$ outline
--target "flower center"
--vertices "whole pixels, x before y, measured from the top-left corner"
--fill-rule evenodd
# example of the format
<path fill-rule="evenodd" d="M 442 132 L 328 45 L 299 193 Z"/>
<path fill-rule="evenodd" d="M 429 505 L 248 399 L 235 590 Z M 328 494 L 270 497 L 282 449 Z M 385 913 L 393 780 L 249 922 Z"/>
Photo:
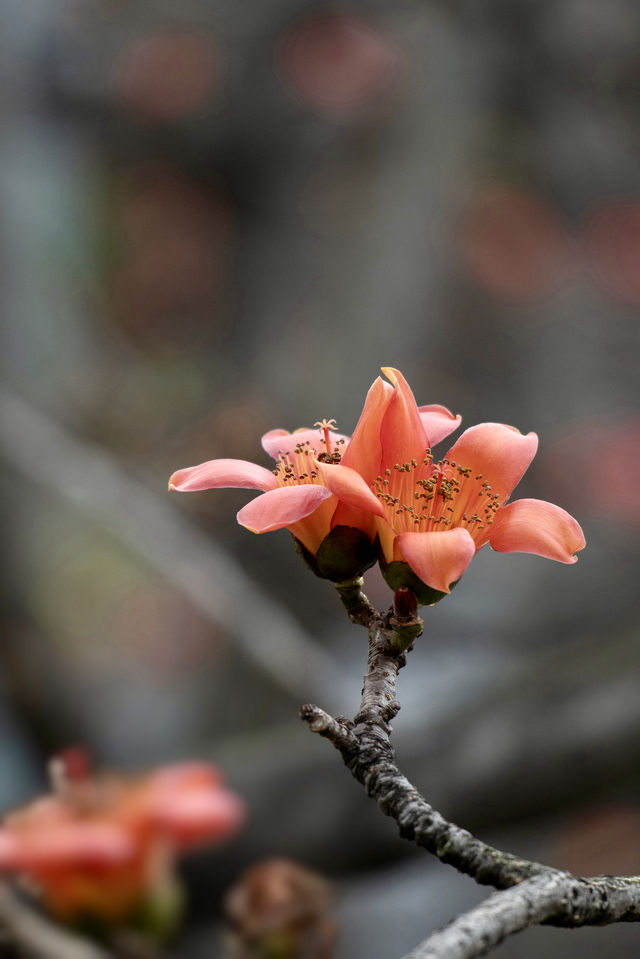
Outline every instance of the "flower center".
<path fill-rule="evenodd" d="M 336 421 L 323 419 L 313 425 L 319 428 L 319 434 L 317 448 L 308 440 L 298 443 L 291 452 L 279 451 L 277 463 L 273 471 L 279 487 L 304 484 L 324 485 L 318 471 L 315 467 L 315 461 L 336 464 L 340 463 L 345 442 L 344 437 L 332 442 L 331 431 L 337 429 Z"/>
<path fill-rule="evenodd" d="M 491 484 L 480 474 L 472 475 L 472 468 L 445 458 L 434 463 L 431 450 L 427 448 L 423 461 L 414 460 L 385 469 L 384 476 L 378 476 L 371 488 L 384 506 L 387 521 L 396 533 L 441 531 L 456 527 L 466 527 L 476 542 L 487 537 L 486 529 L 492 524 L 495 513 L 501 506 L 499 494 L 492 492 Z"/>

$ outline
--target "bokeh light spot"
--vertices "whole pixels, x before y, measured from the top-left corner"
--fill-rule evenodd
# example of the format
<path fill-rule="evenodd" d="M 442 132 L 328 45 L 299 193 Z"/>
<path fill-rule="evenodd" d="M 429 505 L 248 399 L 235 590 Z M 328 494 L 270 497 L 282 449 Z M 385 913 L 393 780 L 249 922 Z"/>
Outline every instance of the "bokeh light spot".
<path fill-rule="evenodd" d="M 567 821 L 556 841 L 553 852 L 556 865 L 577 875 L 617 874 L 634 875 L 640 870 L 640 846 L 637 842 L 629 841 L 629 837 L 637 835 L 640 824 L 640 806 L 629 804 L 610 804 L 588 808 Z"/>
<path fill-rule="evenodd" d="M 550 294 L 563 284 L 574 271 L 576 263 L 572 242 L 568 231 L 550 205 L 533 193 L 507 186 L 497 185 L 484 190 L 477 195 L 463 217 L 458 234 L 459 253 L 464 265 L 474 280 L 495 296 L 518 302 L 528 302 Z"/>
<path fill-rule="evenodd" d="M 112 208 L 115 266 L 112 282 L 112 317 L 137 340 L 188 337 L 200 323 L 205 323 L 209 330 L 217 325 L 219 318 L 218 302 L 222 295 L 226 278 L 233 224 L 230 205 L 225 195 L 206 185 L 193 181 L 173 165 L 157 160 L 131 166 L 118 182 Z"/>
<path fill-rule="evenodd" d="M 620 201 L 604 204 L 590 219 L 585 229 L 585 240 L 588 259 L 595 279 L 612 295 L 624 301 L 634 305 L 640 304 L 640 201 Z"/>
<path fill-rule="evenodd" d="M 398 53 L 393 45 L 378 28 L 359 18 L 341 12 L 310 17 L 296 23 L 288 29 L 281 39 L 278 52 L 278 64 L 281 74 L 291 89 L 308 104 L 322 113 L 338 115 L 351 115 L 377 102 L 390 87 L 396 75 L 398 66 Z"/>
<path fill-rule="evenodd" d="M 545 459 L 545 480 L 551 493 L 559 499 L 589 513 L 592 517 L 635 530 L 640 529 L 640 489 L 637 479 L 640 469 L 640 417 L 628 414 L 622 416 L 590 418 L 574 422 L 558 433 L 553 442 L 547 444 Z"/>
<path fill-rule="evenodd" d="M 216 92 L 220 81 L 219 59 L 212 37 L 203 33 L 165 28 L 157 31 L 147 33 L 131 42 L 124 48 L 112 69 L 112 87 L 117 98 L 129 111 L 151 122 L 167 123 L 187 118 L 203 108 Z"/>

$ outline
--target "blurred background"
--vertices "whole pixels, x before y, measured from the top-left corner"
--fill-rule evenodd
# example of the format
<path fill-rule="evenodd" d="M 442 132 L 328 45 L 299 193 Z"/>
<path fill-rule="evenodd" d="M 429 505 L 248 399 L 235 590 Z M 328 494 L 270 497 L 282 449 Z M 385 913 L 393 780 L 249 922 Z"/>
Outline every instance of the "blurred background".
<path fill-rule="evenodd" d="M 367 637 L 348 622 L 332 589 L 303 568 L 286 531 L 257 538 L 235 524 L 246 490 L 168 496 L 166 479 L 175 469 L 219 456 L 267 462 L 258 440 L 271 427 L 293 429 L 330 416 L 349 434 L 381 364 L 400 367 L 421 403 L 442 403 L 463 415 L 463 427 L 488 419 L 539 432 L 540 452 L 517 493 L 558 502 L 582 522 L 589 546 L 573 568 L 526 555 L 478 554 L 453 596 L 425 613 L 425 631 L 399 681 L 402 710 L 393 726 L 401 766 L 443 814 L 516 852 L 584 873 L 640 873 L 640 636 L 637 611 L 640 439 L 637 372 L 640 293 L 640 8 L 634 0 L 503 0 L 306 2 L 299 0 L 192 0 L 27 0 L 2 3 L 0 183 L 1 356 L 0 477 L 6 516 L 0 677 L 0 806 L 5 810 L 43 790 L 45 757 L 71 742 L 87 744 L 100 764 L 134 769 L 192 754 L 217 761 L 251 808 L 244 836 L 187 863 L 192 918 L 175 956 L 210 957 L 221 895 L 245 868 L 267 856 L 289 856 L 329 877 L 337 889 L 338 959 L 398 957 L 484 892 L 405 844 L 346 772 L 334 751 L 300 724 L 296 708 L 309 699 L 349 716 L 357 710 Z M 504 958 L 630 955 L 639 933 L 633 926 L 582 931 L 534 930 L 496 950 Z M 383 608 L 391 597 L 374 571 L 366 591 Z"/>

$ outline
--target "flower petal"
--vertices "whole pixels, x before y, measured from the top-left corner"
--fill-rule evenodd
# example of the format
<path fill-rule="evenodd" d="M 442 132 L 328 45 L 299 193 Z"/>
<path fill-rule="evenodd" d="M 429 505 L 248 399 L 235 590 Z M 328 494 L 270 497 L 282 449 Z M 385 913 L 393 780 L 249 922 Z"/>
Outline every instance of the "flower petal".
<path fill-rule="evenodd" d="M 505 502 L 526 471 L 536 453 L 539 437 L 534 433 L 522 434 L 513 427 L 502 424 L 490 423 L 483 423 L 467 429 L 447 453 L 447 458 L 463 467 L 471 467 L 473 477 L 481 473 L 483 479 L 491 484 L 492 492 L 498 494 L 500 504 Z"/>
<path fill-rule="evenodd" d="M 335 497 L 329 496 L 313 511 L 302 519 L 287 526 L 290 533 L 303 544 L 308 551 L 315 556 L 323 540 L 331 531 L 333 524 L 333 519 L 336 509 L 336 502 Z"/>
<path fill-rule="evenodd" d="M 476 552 L 474 541 L 466 529 L 456 528 L 445 531 L 418 533 L 411 532 L 402 534 L 398 537 L 398 542 L 405 560 L 421 580 L 429 586 L 442 592 L 450 593 L 450 585 L 458 580 L 464 572 Z"/>
<path fill-rule="evenodd" d="M 342 502 L 370 514 L 384 517 L 384 510 L 381 503 L 361 475 L 355 470 L 341 464 L 328 464 L 316 461 L 316 465 L 319 469 L 325 484 L 338 498 Z"/>
<path fill-rule="evenodd" d="M 214 789 L 189 789 L 166 796 L 163 801 L 157 801 L 152 811 L 152 821 L 155 826 L 166 833 L 181 849 L 204 839 L 214 839 L 230 835 L 238 830 L 246 818 L 245 806 L 241 799 L 224 788 L 218 787 Z"/>
<path fill-rule="evenodd" d="M 561 508 L 548 502 L 535 499 L 520 499 L 498 511 L 494 520 L 489 541 L 492 549 L 503 552 L 525 552 L 535 554 L 569 564 L 575 563 L 578 558 L 572 554 L 584 548 L 585 540 L 581 527 L 573 517 Z"/>
<path fill-rule="evenodd" d="M 342 464 L 356 470 L 367 480 L 374 480 L 380 471 L 382 451 L 380 436 L 381 423 L 393 394 L 393 388 L 379 377 L 374 382 L 368 392 L 363 410 L 347 448 L 342 458 Z"/>
<path fill-rule="evenodd" d="M 381 424 L 380 436 L 382 447 L 382 460 L 385 466 L 392 467 L 396 464 L 410 462 L 413 458 L 422 457 L 428 445 L 427 438 L 413 393 L 406 380 L 400 372 L 392 368 L 383 368 L 383 372 L 393 382 L 395 387 Z"/>
<path fill-rule="evenodd" d="M 435 446 L 457 429 L 461 421 L 461 416 L 452 414 L 446 407 L 438 405 L 428 405 L 418 407 L 419 414 L 430 446 Z"/>
<path fill-rule="evenodd" d="M 309 484 L 278 488 L 257 497 L 240 510 L 237 515 L 237 522 L 254 532 L 263 533 L 290 526 L 310 514 L 332 495 L 330 490 L 324 486 Z"/>
<path fill-rule="evenodd" d="M 261 442 L 264 450 L 276 460 L 281 453 L 292 454 L 297 446 L 308 442 L 317 453 L 325 452 L 323 431 L 315 427 L 314 429 L 302 428 L 290 433 L 282 429 L 274 429 L 263 435 Z M 329 431 L 333 451 L 340 440 L 344 440 L 343 448 L 349 442 L 349 437 L 335 431 Z"/>
<path fill-rule="evenodd" d="M 0 868 L 10 870 L 71 870 L 88 866 L 107 868 L 120 866 L 133 860 L 139 852 L 136 838 L 125 827 L 115 823 L 87 820 L 86 822 L 76 821 L 57 825 L 53 828 L 35 828 L 31 831 L 18 832 L 0 831 Z"/>
<path fill-rule="evenodd" d="M 186 491 L 197 491 L 215 488 L 246 488 L 266 491 L 275 489 L 278 483 L 272 472 L 261 466 L 244 460 L 226 459 L 217 459 L 179 470 L 172 475 L 169 481 L 169 490 Z"/>

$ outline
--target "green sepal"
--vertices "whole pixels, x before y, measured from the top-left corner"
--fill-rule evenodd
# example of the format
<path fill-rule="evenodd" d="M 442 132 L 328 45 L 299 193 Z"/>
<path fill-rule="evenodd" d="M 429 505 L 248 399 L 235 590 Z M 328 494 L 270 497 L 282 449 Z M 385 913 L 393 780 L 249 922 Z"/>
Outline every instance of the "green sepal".
<path fill-rule="evenodd" d="M 148 891 L 130 926 L 152 941 L 158 944 L 164 944 L 172 940 L 177 933 L 185 915 L 186 899 L 185 889 L 180 879 L 174 873 L 168 873 Z"/>
<path fill-rule="evenodd" d="M 386 565 L 381 557 L 380 564 L 382 574 L 386 582 L 394 591 L 402 587 L 408 587 L 414 592 L 420 605 L 433 606 L 448 594 L 433 588 L 421 581 L 408 564 L 400 561 L 392 561 Z M 450 584 L 450 589 L 454 588 L 458 580 Z"/>
<path fill-rule="evenodd" d="M 296 548 L 309 568 L 319 577 L 335 582 L 341 582 L 355 578 L 374 565 L 377 559 L 376 547 L 362 530 L 354 527 L 336 526 L 322 541 L 314 556 L 301 542 L 294 537 Z"/>
<path fill-rule="evenodd" d="M 294 936 L 286 931 L 279 930 L 265 935 L 259 943 L 257 955 L 262 959 L 294 959 L 301 955 L 299 937 Z"/>

